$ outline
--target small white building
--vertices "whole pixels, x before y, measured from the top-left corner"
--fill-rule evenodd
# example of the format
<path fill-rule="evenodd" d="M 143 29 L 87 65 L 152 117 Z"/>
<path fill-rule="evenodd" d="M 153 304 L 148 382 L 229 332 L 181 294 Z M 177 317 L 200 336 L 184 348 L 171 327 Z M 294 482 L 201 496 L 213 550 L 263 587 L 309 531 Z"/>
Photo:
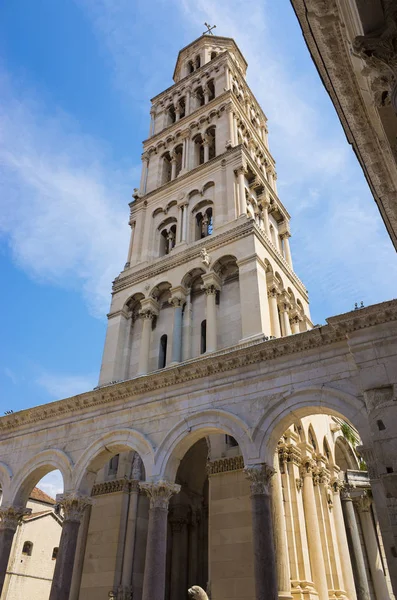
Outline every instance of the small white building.
<path fill-rule="evenodd" d="M 33 512 L 23 518 L 15 535 L 6 577 L 3 595 L 4 600 L 48 600 L 58 550 L 62 524 L 62 518 L 55 511 L 55 500 L 35 486 L 31 494 L 27 506 Z"/>

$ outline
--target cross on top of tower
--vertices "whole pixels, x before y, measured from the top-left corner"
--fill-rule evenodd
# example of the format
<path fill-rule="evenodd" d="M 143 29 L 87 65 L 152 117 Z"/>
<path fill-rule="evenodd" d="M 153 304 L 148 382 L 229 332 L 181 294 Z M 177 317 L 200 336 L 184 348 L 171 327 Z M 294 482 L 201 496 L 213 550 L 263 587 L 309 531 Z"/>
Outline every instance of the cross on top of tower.
<path fill-rule="evenodd" d="M 211 26 L 206 22 L 203 24 L 207 27 L 207 31 L 203 32 L 202 36 L 208 34 L 213 35 L 212 29 L 216 28 L 216 25 Z"/>

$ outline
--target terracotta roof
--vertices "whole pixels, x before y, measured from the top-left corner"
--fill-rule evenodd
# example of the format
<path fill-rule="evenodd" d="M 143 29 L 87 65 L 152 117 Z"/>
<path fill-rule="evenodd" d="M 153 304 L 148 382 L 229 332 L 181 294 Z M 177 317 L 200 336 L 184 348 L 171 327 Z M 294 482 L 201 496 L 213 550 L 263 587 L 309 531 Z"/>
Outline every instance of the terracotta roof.
<path fill-rule="evenodd" d="M 41 502 L 48 504 L 55 505 L 56 501 L 40 489 L 36 487 L 34 487 L 29 497 L 30 500 Z"/>
<path fill-rule="evenodd" d="M 51 513 L 54 511 L 50 510 L 46 510 L 44 511 L 37 512 L 35 513 L 31 513 L 30 515 L 26 515 L 23 517 L 23 521 L 28 521 L 37 518 L 41 516 L 53 514 Z"/>

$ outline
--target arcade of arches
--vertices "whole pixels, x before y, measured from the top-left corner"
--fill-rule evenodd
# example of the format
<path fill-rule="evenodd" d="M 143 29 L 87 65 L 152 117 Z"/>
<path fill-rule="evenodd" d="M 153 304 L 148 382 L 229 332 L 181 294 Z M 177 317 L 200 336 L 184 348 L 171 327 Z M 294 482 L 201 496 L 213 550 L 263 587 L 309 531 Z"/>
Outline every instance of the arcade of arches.
<path fill-rule="evenodd" d="M 130 205 L 131 238 L 125 266 L 114 283 L 99 384 L 93 391 L 0 418 L 0 478 L 2 501 L 0 508 L 0 587 L 2 591 L 15 533 L 24 514 L 31 490 L 46 473 L 59 468 L 64 479 L 64 493 L 57 499 L 64 519 L 49 600 L 185 600 L 190 585 L 203 587 L 212 600 L 386 600 L 397 595 L 397 300 L 330 317 L 323 326 L 312 326 L 307 289 L 292 268 L 289 216 L 277 193 L 275 163 L 268 146 L 266 117 L 245 81 L 247 63 L 233 39 L 205 35 L 179 51 L 172 86 L 152 99 L 150 135 L 144 146 L 141 182 Z"/>

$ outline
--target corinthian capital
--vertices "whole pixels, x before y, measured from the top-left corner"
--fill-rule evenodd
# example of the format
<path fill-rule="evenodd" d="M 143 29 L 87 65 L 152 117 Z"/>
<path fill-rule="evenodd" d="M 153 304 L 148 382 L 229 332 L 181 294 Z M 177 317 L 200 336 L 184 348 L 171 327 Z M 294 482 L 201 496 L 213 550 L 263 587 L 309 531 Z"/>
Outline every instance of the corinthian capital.
<path fill-rule="evenodd" d="M 63 508 L 64 514 L 64 521 L 80 522 L 84 514 L 85 509 L 92 504 L 92 498 L 88 496 L 84 496 L 77 493 L 72 493 L 70 494 L 61 494 L 56 496 L 57 502 Z"/>
<path fill-rule="evenodd" d="M 269 493 L 269 485 L 271 477 L 274 475 L 275 471 L 274 469 L 265 463 L 249 466 L 244 469 L 246 476 L 250 482 L 251 495 L 261 495 Z"/>
<path fill-rule="evenodd" d="M 163 480 L 155 483 L 145 482 L 139 482 L 140 489 L 145 492 L 150 499 L 150 508 L 158 508 L 164 510 L 168 510 L 169 501 L 172 495 L 179 493 L 181 486 L 177 484 L 171 483 Z"/>
<path fill-rule="evenodd" d="M 9 529 L 13 531 L 16 531 L 18 525 L 22 520 L 23 517 L 31 514 L 32 510 L 23 507 L 17 506 L 5 506 L 0 508 L 0 530 Z"/>

